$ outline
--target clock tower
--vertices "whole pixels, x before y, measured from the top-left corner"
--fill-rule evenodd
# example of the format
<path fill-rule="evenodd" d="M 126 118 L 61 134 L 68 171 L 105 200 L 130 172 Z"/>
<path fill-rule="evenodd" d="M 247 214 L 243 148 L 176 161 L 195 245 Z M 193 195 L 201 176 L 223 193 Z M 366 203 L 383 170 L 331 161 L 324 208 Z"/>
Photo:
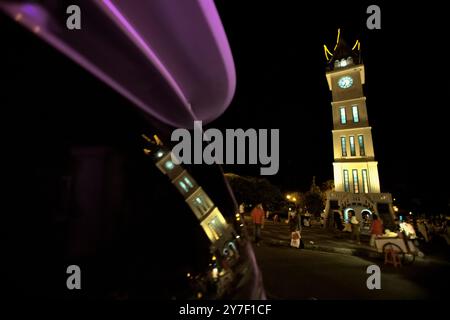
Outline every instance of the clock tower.
<path fill-rule="evenodd" d="M 384 222 L 387 228 L 393 227 L 393 215 L 391 195 L 387 193 L 381 193 L 378 171 L 378 164 L 375 157 L 371 128 L 369 124 L 366 102 L 362 87 L 365 83 L 365 69 L 361 58 L 360 41 L 356 41 L 353 46 L 348 46 L 340 36 L 340 30 L 338 30 L 337 42 L 332 53 L 325 45 L 324 47 L 327 64 L 326 78 L 332 95 L 331 109 L 333 120 L 333 128 L 332 132 L 334 155 L 333 169 L 335 189 L 327 194 L 326 212 L 328 217 L 332 217 L 338 211 L 344 219 L 348 218 L 347 211 L 352 208 L 356 213 L 358 220 L 362 222 L 362 231 L 368 231 L 373 213 L 378 214 Z M 332 218 L 328 220 L 330 227 L 333 222 Z"/>

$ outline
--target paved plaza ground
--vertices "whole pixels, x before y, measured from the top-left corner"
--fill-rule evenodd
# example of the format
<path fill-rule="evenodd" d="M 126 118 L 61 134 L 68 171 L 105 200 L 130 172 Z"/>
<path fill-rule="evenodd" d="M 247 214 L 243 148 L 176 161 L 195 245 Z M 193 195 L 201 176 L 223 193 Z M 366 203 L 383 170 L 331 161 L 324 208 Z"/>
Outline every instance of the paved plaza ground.
<path fill-rule="evenodd" d="M 265 285 L 269 299 L 412 299 L 446 299 L 450 297 L 448 289 L 450 282 L 450 276 L 448 272 L 450 265 L 449 256 L 444 252 L 445 248 L 438 250 L 424 249 L 432 254 L 426 254 L 424 258 L 419 258 L 411 265 L 396 268 L 390 265 L 384 265 L 384 258 L 376 256 L 376 251 L 368 245 L 369 237 L 363 235 L 360 246 L 350 240 L 350 234 L 337 234 L 316 226 L 302 229 L 302 238 L 305 244 L 305 249 L 298 249 L 290 247 L 290 233 L 287 223 L 274 223 L 270 221 L 265 224 L 262 234 L 263 240 L 260 246 L 254 246 L 258 262 L 262 271 Z M 381 272 L 381 290 L 368 290 L 366 283 L 368 276 L 367 267 L 374 264 L 380 266 Z M 250 224 L 248 232 L 252 235 L 252 229 Z"/>

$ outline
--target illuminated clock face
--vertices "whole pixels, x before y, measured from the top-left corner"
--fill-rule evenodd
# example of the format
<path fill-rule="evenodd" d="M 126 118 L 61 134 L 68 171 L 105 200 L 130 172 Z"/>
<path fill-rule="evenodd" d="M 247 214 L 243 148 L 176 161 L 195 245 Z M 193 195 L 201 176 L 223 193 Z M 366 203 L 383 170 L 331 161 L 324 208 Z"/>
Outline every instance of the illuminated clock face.
<path fill-rule="evenodd" d="M 340 88 L 345 89 L 351 87 L 353 83 L 353 79 L 349 76 L 343 76 L 338 80 L 338 84 Z"/>

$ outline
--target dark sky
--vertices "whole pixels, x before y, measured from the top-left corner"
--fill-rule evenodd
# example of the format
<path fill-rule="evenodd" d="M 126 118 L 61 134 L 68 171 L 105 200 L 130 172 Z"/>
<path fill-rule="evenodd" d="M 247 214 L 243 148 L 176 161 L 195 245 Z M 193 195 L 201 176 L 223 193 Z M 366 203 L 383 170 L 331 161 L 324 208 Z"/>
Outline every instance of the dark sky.
<path fill-rule="evenodd" d="M 450 88 L 446 70 L 448 65 L 445 48 L 448 41 L 445 12 L 442 2 L 417 5 L 407 2 L 397 4 L 377 2 L 382 12 L 382 30 L 366 29 L 366 9 L 369 4 L 362 1 L 317 1 L 309 3 L 297 1 L 260 1 L 216 0 L 236 65 L 237 87 L 235 96 L 229 109 L 209 127 L 226 128 L 278 128 L 281 137 L 279 174 L 268 178 L 284 189 L 308 189 L 313 175 L 321 182 L 332 178 L 331 97 L 326 83 L 323 44 L 334 46 L 337 28 L 341 28 L 343 38 L 351 43 L 360 38 L 366 71 L 365 95 L 379 168 L 382 191 L 391 192 L 406 207 L 414 208 L 414 197 L 423 202 L 432 211 L 448 210 L 449 196 L 447 106 L 446 95 Z M 6 45 L 7 61 L 11 77 L 6 95 L 6 105 L 17 111 L 3 115 L 10 123 L 21 124 L 9 133 L 19 146 L 26 138 L 21 127 L 34 131 L 43 142 L 46 138 L 59 139 L 54 133 L 38 126 L 34 118 L 21 113 L 21 107 L 46 106 L 37 116 L 53 120 L 59 127 L 80 125 L 88 127 L 116 126 L 131 136 L 145 126 L 143 119 L 136 112 L 121 110 L 130 106 L 127 101 L 63 56 L 1 15 L 1 34 Z M 107 111 L 107 115 L 100 123 L 69 110 L 79 110 L 81 106 L 98 115 Z M 241 174 L 258 174 L 259 167 L 240 166 L 225 168 Z M 35 75 L 46 73 L 45 82 Z M 123 138 L 117 133 L 117 143 L 122 143 Z M 74 93 L 73 87 L 81 89 Z M 69 143 L 62 138 L 60 143 Z"/>

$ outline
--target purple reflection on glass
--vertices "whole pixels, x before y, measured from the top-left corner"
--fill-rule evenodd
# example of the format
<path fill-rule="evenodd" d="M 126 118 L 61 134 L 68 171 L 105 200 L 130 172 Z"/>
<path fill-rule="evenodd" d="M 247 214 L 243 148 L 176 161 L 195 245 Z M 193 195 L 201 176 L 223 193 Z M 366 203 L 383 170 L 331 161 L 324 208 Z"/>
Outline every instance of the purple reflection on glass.
<path fill-rule="evenodd" d="M 48 14 L 45 9 L 40 6 L 36 4 L 25 4 L 21 5 L 18 5 L 17 12 L 22 14 L 28 17 L 28 19 L 32 20 L 36 25 L 44 25 L 48 20 Z"/>
<path fill-rule="evenodd" d="M 45 7 L 30 4 L 0 3 L 0 8 L 19 22 L 133 102 L 136 106 L 167 124 L 180 127 L 192 127 L 194 120 L 203 120 L 205 124 L 215 119 L 225 111 L 233 97 L 236 83 L 234 65 L 230 49 L 219 17 L 212 0 L 143 0 L 136 2 L 121 0 L 80 0 L 79 5 L 82 9 L 82 29 L 77 31 L 69 31 L 60 16 L 62 12 L 60 6 L 45 3 Z"/>
<path fill-rule="evenodd" d="M 140 34 L 136 31 L 130 23 L 114 5 L 110 0 L 104 0 L 103 2 L 111 12 L 118 20 L 125 30 L 125 31 L 136 45 L 141 48 L 148 57 L 156 66 L 163 76 L 167 79 L 174 91 L 183 102 L 186 108 L 190 109 L 190 105 L 183 93 L 176 82 L 166 69 L 147 43 L 143 39 Z"/>

